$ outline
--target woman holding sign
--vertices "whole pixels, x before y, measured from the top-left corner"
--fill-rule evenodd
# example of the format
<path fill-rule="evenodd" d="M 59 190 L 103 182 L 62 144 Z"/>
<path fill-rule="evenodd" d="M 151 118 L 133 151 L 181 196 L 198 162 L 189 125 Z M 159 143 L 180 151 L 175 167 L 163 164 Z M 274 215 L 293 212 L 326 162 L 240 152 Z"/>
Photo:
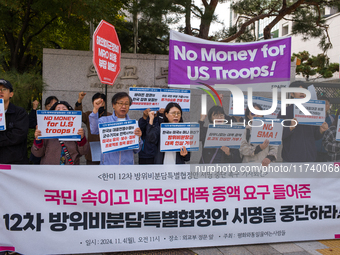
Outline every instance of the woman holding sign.
<path fill-rule="evenodd" d="M 154 125 L 155 112 L 149 111 L 149 123 L 146 130 L 146 140 L 151 143 L 157 144 L 158 149 L 155 156 L 155 164 L 185 164 L 185 162 L 190 160 L 190 153 L 187 151 L 185 146 L 181 147 L 179 152 L 160 152 L 160 125 Z M 164 111 L 164 123 L 178 123 L 183 122 L 182 115 L 182 110 L 179 104 L 172 102 L 170 102 L 166 107 Z"/>
<path fill-rule="evenodd" d="M 84 128 L 80 128 L 77 133 L 77 134 L 81 136 L 81 141 L 64 141 L 57 139 L 44 139 L 42 140 L 38 138 L 42 134 L 37 125 L 35 133 L 35 139 L 33 145 L 31 149 L 32 154 L 37 157 L 41 157 L 41 161 L 40 164 L 55 165 L 79 165 L 81 156 L 87 154 L 89 151 L 89 145 L 85 136 Z M 74 109 L 70 106 L 67 102 L 63 101 L 59 101 L 52 106 L 49 110 L 64 111 L 69 111 Z"/>
<path fill-rule="evenodd" d="M 261 162 L 263 166 L 267 166 L 276 159 L 277 155 L 278 146 L 269 145 L 269 140 L 267 139 L 261 144 L 258 145 L 250 143 L 251 133 L 252 128 L 250 124 L 254 117 L 263 117 L 250 112 L 249 107 L 245 110 L 245 117 L 247 125 L 243 136 L 240 148 L 240 152 L 243 157 L 243 163 L 254 162 Z M 254 108 L 258 110 L 262 110 L 262 107 L 259 105 L 254 103 Z"/>
<path fill-rule="evenodd" d="M 219 148 L 204 148 L 205 141 L 208 128 L 204 126 L 204 121 L 207 115 L 202 114 L 199 121 L 200 127 L 200 139 L 202 142 L 203 149 L 201 158 L 200 163 L 206 164 L 211 163 L 209 164 L 216 163 L 238 163 L 242 162 L 240 154 L 239 149 L 233 149 L 226 146 L 222 146 Z M 225 114 L 224 109 L 220 106 L 216 105 L 209 109 L 208 116 L 209 123 L 223 124 L 225 119 L 229 121 L 232 118 Z"/>

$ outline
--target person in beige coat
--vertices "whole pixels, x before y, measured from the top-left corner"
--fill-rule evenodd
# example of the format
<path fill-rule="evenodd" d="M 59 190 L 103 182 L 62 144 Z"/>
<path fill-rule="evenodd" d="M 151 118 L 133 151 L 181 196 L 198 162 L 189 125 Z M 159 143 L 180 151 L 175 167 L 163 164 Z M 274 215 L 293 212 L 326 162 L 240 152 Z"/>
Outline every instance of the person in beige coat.
<path fill-rule="evenodd" d="M 267 166 L 277 158 L 278 146 L 269 145 L 269 140 L 267 139 L 261 144 L 250 144 L 251 131 L 252 127 L 249 125 L 247 125 L 241 142 L 240 151 L 241 156 L 243 156 L 243 163 L 247 163 L 251 162 L 262 163 L 262 166 Z M 256 115 L 250 112 L 249 108 L 247 108 L 245 114 L 246 123 L 248 124 L 248 121 L 253 119 L 253 117 L 261 117 L 263 116 Z M 261 106 L 257 104 L 254 104 L 254 108 L 258 110 L 262 110 Z"/>

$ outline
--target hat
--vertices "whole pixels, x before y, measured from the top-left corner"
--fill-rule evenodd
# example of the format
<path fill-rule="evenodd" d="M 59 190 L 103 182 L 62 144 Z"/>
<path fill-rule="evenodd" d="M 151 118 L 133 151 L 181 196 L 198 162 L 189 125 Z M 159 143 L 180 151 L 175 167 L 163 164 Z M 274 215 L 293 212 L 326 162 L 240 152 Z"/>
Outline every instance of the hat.
<path fill-rule="evenodd" d="M 2 79 L 0 79 L 0 84 L 4 85 L 4 86 L 10 90 L 10 92 L 13 92 L 13 88 L 10 82 L 6 80 Z"/>
<path fill-rule="evenodd" d="M 55 103 L 50 109 L 51 110 L 55 110 L 56 106 L 60 104 L 62 104 L 66 106 L 69 110 L 73 110 L 73 109 L 69 103 L 65 101 L 59 101 Z"/>

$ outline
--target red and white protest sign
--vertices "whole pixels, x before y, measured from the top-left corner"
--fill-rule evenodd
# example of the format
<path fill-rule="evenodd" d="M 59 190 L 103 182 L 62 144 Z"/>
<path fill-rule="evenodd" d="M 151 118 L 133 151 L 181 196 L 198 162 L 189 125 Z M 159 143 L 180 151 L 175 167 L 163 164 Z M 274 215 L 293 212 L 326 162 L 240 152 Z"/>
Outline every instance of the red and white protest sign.
<path fill-rule="evenodd" d="M 121 48 L 119 40 L 114 26 L 103 20 L 102 20 L 95 30 L 93 37 L 93 63 L 98 74 L 100 81 L 105 84 L 113 85 L 120 71 L 120 66 Z"/>
<path fill-rule="evenodd" d="M 171 151 L 180 151 L 180 148 L 184 146 L 186 147 L 187 151 L 199 151 L 199 123 L 161 123 L 160 149 L 162 152 Z"/>
<path fill-rule="evenodd" d="M 39 139 L 56 139 L 56 138 L 65 140 L 69 140 L 80 141 L 81 136 L 77 134 L 79 129 L 81 128 L 82 116 L 81 111 L 51 111 L 37 110 L 37 120 L 38 128 L 41 132 L 41 136 L 39 136 Z"/>
<path fill-rule="evenodd" d="M 323 100 L 309 100 L 308 102 L 303 104 L 303 106 L 312 114 L 310 115 L 305 115 L 295 104 L 294 107 L 294 118 L 296 118 L 299 124 L 308 125 L 312 125 L 321 126 L 325 120 L 326 115 L 325 110 L 325 101 Z"/>
<path fill-rule="evenodd" d="M 119 121 L 107 123 L 103 123 L 99 124 L 99 131 L 101 146 L 101 151 L 103 154 L 112 152 L 128 150 L 137 149 L 139 148 L 139 137 L 134 134 L 134 129 L 138 128 L 138 124 L 136 120 L 128 120 L 126 121 Z"/>
<path fill-rule="evenodd" d="M 269 144 L 274 145 L 280 145 L 281 143 L 282 137 L 283 127 L 281 124 L 281 119 L 262 120 L 260 119 L 254 118 L 253 123 L 252 121 L 253 128 L 252 126 L 251 134 L 250 143 L 255 144 L 260 144 L 264 142 L 264 141 L 268 139 L 269 140 Z"/>

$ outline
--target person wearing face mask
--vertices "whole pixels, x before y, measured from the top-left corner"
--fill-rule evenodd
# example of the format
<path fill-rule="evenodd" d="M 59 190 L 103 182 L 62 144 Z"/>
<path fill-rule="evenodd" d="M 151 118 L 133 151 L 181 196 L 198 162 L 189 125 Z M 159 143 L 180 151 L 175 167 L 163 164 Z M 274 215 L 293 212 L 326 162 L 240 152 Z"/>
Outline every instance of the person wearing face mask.
<path fill-rule="evenodd" d="M 35 139 L 33 145 L 31 149 L 32 154 L 37 157 L 41 157 L 41 161 L 40 164 L 55 165 L 79 165 L 81 156 L 87 154 L 89 151 L 89 145 L 85 136 L 84 128 L 80 128 L 77 133 L 77 134 L 81 136 L 81 141 L 62 141 L 58 139 L 37 139 L 42 134 L 37 125 L 35 132 Z M 57 101 L 49 110 L 64 111 L 72 111 L 73 109 L 67 102 L 63 101 Z"/>
<path fill-rule="evenodd" d="M 146 128 L 146 140 L 151 143 L 157 145 L 157 151 L 155 155 L 154 162 L 156 164 L 185 164 L 185 162 L 190 160 L 190 152 L 187 151 L 185 146 L 181 147 L 180 152 L 160 152 L 160 124 L 154 123 L 155 113 L 151 111 L 149 113 L 149 122 Z M 164 119 L 164 123 L 178 123 L 183 122 L 182 115 L 182 109 L 177 103 L 171 102 L 165 108 L 163 117 Z"/>
<path fill-rule="evenodd" d="M 87 93 L 83 92 L 79 92 L 78 97 L 78 99 L 75 105 L 75 110 L 82 111 L 82 122 L 86 125 L 88 133 L 88 141 L 89 143 L 94 142 L 99 142 L 100 140 L 99 135 L 97 134 L 92 134 L 90 128 L 90 124 L 89 115 L 93 112 L 91 111 L 83 112 L 82 103 L 83 100 Z M 99 117 L 112 115 L 113 114 L 109 112 L 105 112 L 105 109 L 106 95 L 98 92 L 99 93 L 94 94 L 92 98 L 92 104 L 93 106 L 95 100 L 97 99 L 101 99 L 103 100 L 101 105 L 98 111 Z M 92 158 L 91 149 L 90 152 L 85 155 L 87 165 L 99 165 L 101 161 L 92 161 Z"/>
<path fill-rule="evenodd" d="M 206 137 L 206 135 L 208 128 L 204 126 L 204 121 L 207 115 L 201 115 L 199 123 L 200 125 L 200 140 L 202 143 L 203 150 L 202 151 L 202 156 L 199 163 L 209 164 L 207 163 L 240 163 L 242 160 L 238 149 L 232 149 L 226 146 L 223 146 L 219 148 L 204 148 L 204 144 Z M 210 124 L 214 123 L 218 124 L 218 119 L 223 124 L 225 119 L 229 121 L 232 118 L 225 114 L 224 109 L 220 106 L 215 105 L 209 110 L 208 115 L 208 119 Z"/>
<path fill-rule="evenodd" d="M 243 157 L 243 163 L 253 162 L 257 162 L 262 163 L 262 166 L 268 166 L 272 162 L 276 160 L 277 156 L 278 146 L 269 145 L 269 141 L 267 138 L 262 144 L 256 145 L 258 144 L 251 144 L 250 141 L 251 135 L 251 131 L 252 127 L 249 125 L 249 121 L 253 120 L 253 117 L 263 117 L 258 115 L 254 114 L 247 108 L 245 112 L 245 118 L 247 125 L 243 136 L 241 141 L 240 152 Z M 259 105 L 254 103 L 253 105 L 256 110 L 262 110 L 262 107 Z"/>

